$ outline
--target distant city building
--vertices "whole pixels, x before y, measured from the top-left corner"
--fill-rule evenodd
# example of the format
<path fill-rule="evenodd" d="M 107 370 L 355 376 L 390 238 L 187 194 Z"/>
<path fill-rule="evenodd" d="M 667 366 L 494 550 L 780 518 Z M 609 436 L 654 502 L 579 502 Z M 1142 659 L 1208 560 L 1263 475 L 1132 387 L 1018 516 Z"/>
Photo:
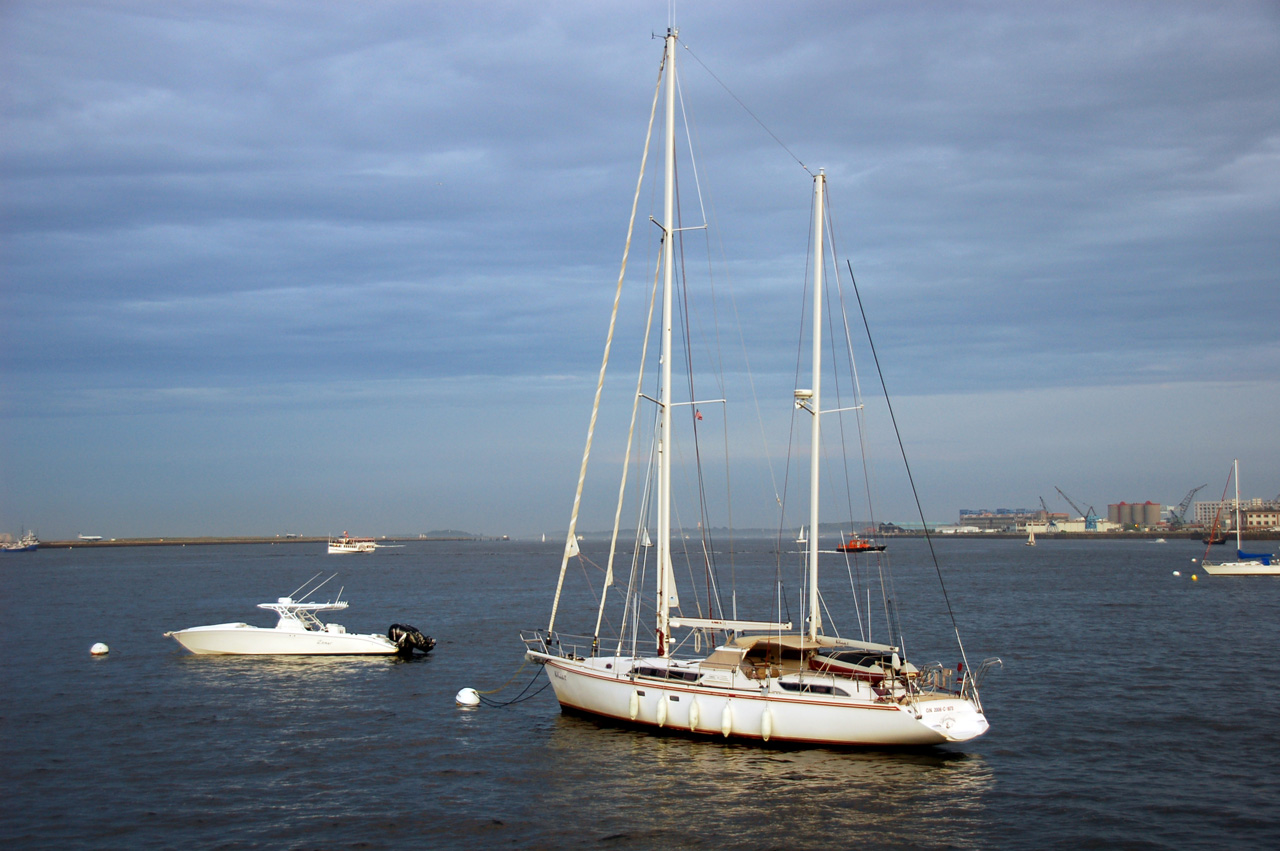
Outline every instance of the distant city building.
<path fill-rule="evenodd" d="M 959 513 L 959 525 L 965 527 L 973 527 L 980 531 L 1017 531 L 1024 528 L 1029 521 L 1045 521 L 1045 513 L 1040 509 L 1014 509 L 1002 508 L 997 510 L 981 509 L 977 510 L 961 509 Z"/>
<path fill-rule="evenodd" d="M 1244 518 L 1241 530 L 1270 530 L 1280 528 L 1280 507 L 1273 505 L 1264 507 L 1247 509 L 1243 512 Z"/>
<path fill-rule="evenodd" d="M 1265 530 L 1280 528 L 1280 502 L 1256 498 L 1240 501 L 1239 510 L 1242 515 L 1241 528 L 1246 530 L 1250 529 Z M 1195 503 L 1195 518 L 1197 523 L 1206 527 L 1211 527 L 1217 516 L 1219 527 L 1223 529 L 1234 529 L 1232 518 L 1235 512 L 1235 500 L 1230 500 Z"/>
<path fill-rule="evenodd" d="M 1196 524 L 1208 527 L 1212 525 L 1217 517 L 1221 518 L 1220 523 L 1225 524 L 1230 522 L 1229 518 L 1232 508 L 1232 501 L 1211 501 L 1194 503 L 1194 516 Z"/>
<path fill-rule="evenodd" d="M 959 513 L 960 517 L 973 516 L 1007 516 L 1011 515 L 1018 516 L 1040 514 L 1040 509 L 1033 509 L 1021 508 L 1017 509 L 1001 508 L 993 510 L 992 509 L 960 509 Z"/>

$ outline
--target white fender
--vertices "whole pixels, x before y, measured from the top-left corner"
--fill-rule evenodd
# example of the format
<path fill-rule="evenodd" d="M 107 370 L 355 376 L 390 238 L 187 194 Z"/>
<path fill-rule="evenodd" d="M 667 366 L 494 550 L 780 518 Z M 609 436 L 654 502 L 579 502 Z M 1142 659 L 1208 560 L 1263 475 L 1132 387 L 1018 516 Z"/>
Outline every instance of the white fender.
<path fill-rule="evenodd" d="M 638 690 L 634 689 L 630 697 L 629 708 L 630 719 L 634 721 L 638 717 L 640 705 Z"/>
<path fill-rule="evenodd" d="M 700 718 L 700 706 L 698 701 L 695 697 L 690 706 L 689 715 L 689 727 L 690 731 L 696 731 Z"/>
<path fill-rule="evenodd" d="M 658 699 L 658 704 L 656 712 L 657 725 L 663 728 L 667 719 L 667 705 L 669 701 L 668 696 L 659 692 Z"/>
<path fill-rule="evenodd" d="M 721 731 L 724 737 L 728 737 L 732 731 L 733 725 L 733 713 L 731 702 L 726 704 L 722 714 Z"/>
<path fill-rule="evenodd" d="M 761 732 L 763 741 L 768 742 L 772 734 L 773 728 L 773 719 L 771 709 L 767 707 L 762 714 L 761 723 Z"/>

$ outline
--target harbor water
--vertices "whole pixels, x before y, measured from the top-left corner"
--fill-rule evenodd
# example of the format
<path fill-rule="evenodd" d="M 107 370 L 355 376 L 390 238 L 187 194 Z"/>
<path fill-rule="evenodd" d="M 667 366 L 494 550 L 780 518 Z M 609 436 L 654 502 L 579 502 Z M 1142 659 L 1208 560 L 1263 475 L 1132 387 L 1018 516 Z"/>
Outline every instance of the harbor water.
<path fill-rule="evenodd" d="M 993 655 L 1005 661 L 983 684 L 990 733 L 964 745 L 908 751 L 846 751 L 746 746 L 711 737 L 656 736 L 561 714 L 534 665 L 524 667 L 519 633 L 545 625 L 559 561 L 558 545 L 514 542 L 411 542 L 370 555 L 326 556 L 323 543 L 51 549 L 0 560 L 0 766 L 0 845 L 6 848 L 753 848 L 1163 848 L 1280 847 L 1280 702 L 1280 578 L 1192 576 L 1202 549 L 1189 541 L 1041 541 L 946 539 L 936 541 L 949 599 L 971 664 Z M 384 632 L 391 622 L 410 623 L 439 641 L 432 655 L 416 659 L 193 657 L 161 633 L 191 626 L 240 620 L 269 627 L 274 616 L 254 607 L 288 593 L 320 571 L 340 573 L 319 596 L 342 587 L 352 607 L 330 618 L 355 632 Z M 956 663 L 952 629 L 924 540 L 891 540 L 895 602 L 912 661 Z M 760 547 L 734 556 L 737 581 L 772 575 L 774 558 Z M 505 707 L 457 708 L 453 696 L 464 686 L 490 691 Z M 565 629 L 581 628 L 590 602 L 584 595 L 567 600 Z M 110 645 L 106 656 L 89 655 L 95 641 Z"/>

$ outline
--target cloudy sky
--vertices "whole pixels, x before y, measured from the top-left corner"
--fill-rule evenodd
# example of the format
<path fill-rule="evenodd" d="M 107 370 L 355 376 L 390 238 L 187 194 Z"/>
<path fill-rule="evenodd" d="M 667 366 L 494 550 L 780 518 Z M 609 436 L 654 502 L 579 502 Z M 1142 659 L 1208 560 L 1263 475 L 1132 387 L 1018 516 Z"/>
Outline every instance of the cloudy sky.
<path fill-rule="evenodd" d="M 448 528 L 521 536 L 565 527 L 626 226 L 669 8 L 660 2 L 11 2 L 0 5 L 0 532 L 34 526 L 43 537 L 354 532 L 384 534 Z M 687 2 L 679 5 L 682 80 L 706 174 L 704 190 L 730 266 L 737 312 L 758 334 L 793 317 L 802 284 L 810 179 L 798 162 L 829 173 L 843 253 L 852 259 L 929 519 L 952 522 L 959 508 L 1064 505 L 1055 485 L 1083 503 L 1178 501 L 1194 485 L 1219 493 L 1233 457 L 1241 458 L 1245 496 L 1275 497 L 1280 485 L 1280 8 L 1273 2 L 1072 2 L 1067 3 Z M 794 333 L 751 357 L 764 376 L 794 369 Z M 880 517 L 910 521 L 909 498 L 884 493 Z M 587 527 L 606 526 L 611 513 L 589 506 Z M 644 196 L 638 235 L 652 237 Z M 788 389 L 760 405 L 790 405 Z"/>

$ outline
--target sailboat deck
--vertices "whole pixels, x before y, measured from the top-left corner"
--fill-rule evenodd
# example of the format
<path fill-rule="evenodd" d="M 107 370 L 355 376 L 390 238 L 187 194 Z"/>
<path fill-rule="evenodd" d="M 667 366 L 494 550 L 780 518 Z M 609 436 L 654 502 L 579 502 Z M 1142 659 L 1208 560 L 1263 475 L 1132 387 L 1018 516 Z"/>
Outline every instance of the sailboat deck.
<path fill-rule="evenodd" d="M 919 669 L 909 663 L 890 662 L 891 646 L 857 642 L 845 642 L 821 636 L 816 641 L 800 635 L 775 636 L 740 636 L 719 647 L 703 658 L 604 656 L 577 652 L 583 639 L 560 637 L 548 646 L 540 638 L 526 639 L 527 647 L 536 654 L 580 663 L 611 679 L 658 682 L 675 687 L 686 687 L 831 695 L 874 701 L 927 701 L 953 699 L 964 690 L 956 671 L 935 663 Z M 842 669 L 830 666 L 831 658 L 817 653 L 860 652 L 883 659 L 884 667 Z"/>

